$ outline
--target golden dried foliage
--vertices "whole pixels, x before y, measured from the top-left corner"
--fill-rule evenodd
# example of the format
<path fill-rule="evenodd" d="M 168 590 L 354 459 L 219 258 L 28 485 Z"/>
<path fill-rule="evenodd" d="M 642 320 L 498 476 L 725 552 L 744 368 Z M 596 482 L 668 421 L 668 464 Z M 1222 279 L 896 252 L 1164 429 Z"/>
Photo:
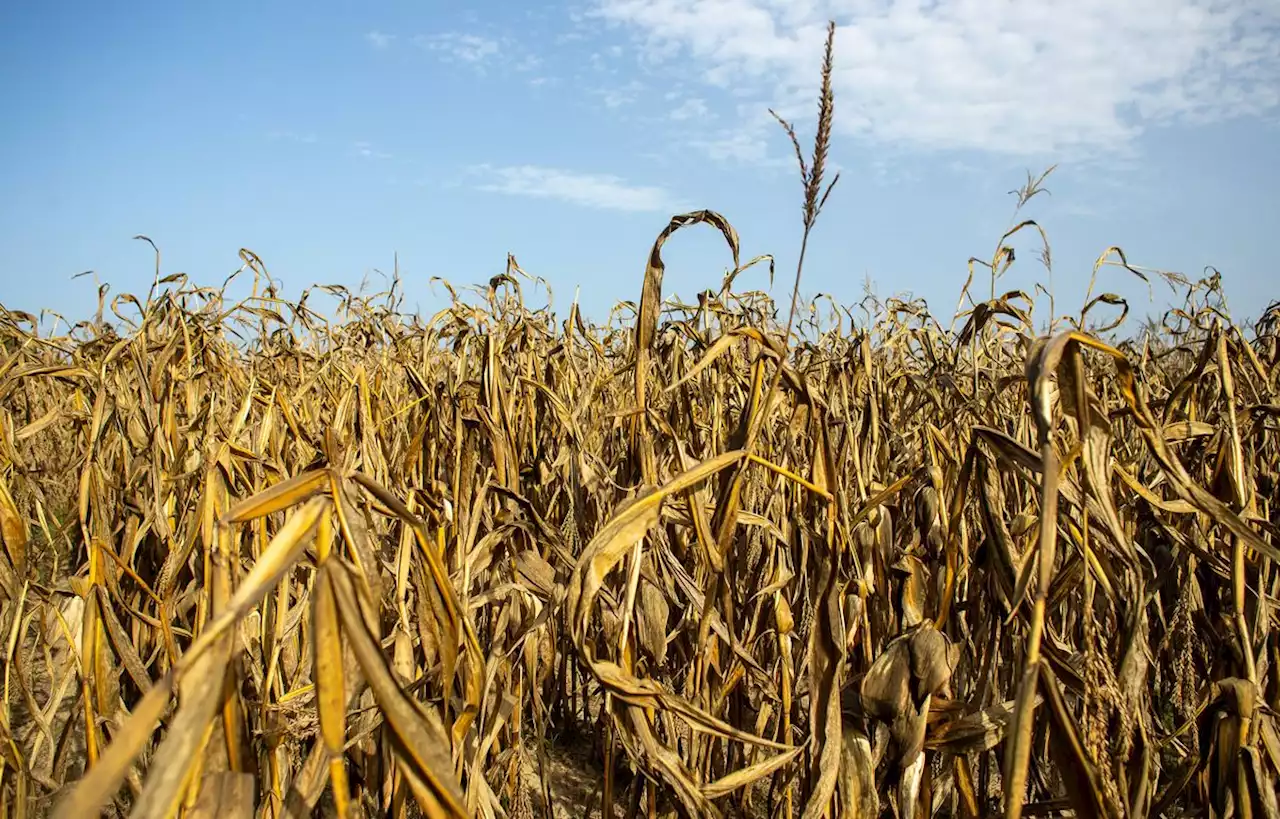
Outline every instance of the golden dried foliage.
<path fill-rule="evenodd" d="M 1036 332 L 1028 294 L 995 292 L 1013 257 L 1009 236 L 1041 227 L 1026 219 L 1002 237 L 988 267 L 992 294 L 962 310 L 963 327 L 944 329 L 919 302 L 864 302 L 866 321 L 796 319 L 800 269 L 785 323 L 762 292 L 738 292 L 738 235 L 720 213 L 677 215 L 650 251 L 634 325 L 526 307 L 514 257 L 472 305 L 460 297 L 429 321 L 401 313 L 399 287 L 369 297 L 327 287 L 340 301 L 334 318 L 279 298 L 256 255 L 241 251 L 255 294 L 241 303 L 159 271 L 147 299 L 115 298 L 119 331 L 98 318 L 58 336 L 22 312 L 0 308 L 0 623 L 5 653 L 0 750 L 0 815 L 255 817 L 805 816 L 1277 816 L 1278 607 L 1280 306 L 1265 311 L 1249 339 L 1222 308 L 1217 277 L 1183 285 L 1186 303 L 1134 342 L 1088 320 L 1097 306 L 1129 307 L 1112 293 L 1089 298 L 1081 313 Z M 662 245 L 677 231 L 701 223 L 720 231 L 735 267 L 693 306 L 663 300 Z M 801 165 L 806 240 L 830 188 L 821 188 L 832 112 L 830 31 L 814 151 L 808 162 L 787 123 Z M 1112 247 L 1093 272 L 1112 264 L 1147 279 Z M 1041 189 L 1043 175 L 1019 192 L 1019 209 Z M 587 781 L 568 798 L 574 762 Z"/>

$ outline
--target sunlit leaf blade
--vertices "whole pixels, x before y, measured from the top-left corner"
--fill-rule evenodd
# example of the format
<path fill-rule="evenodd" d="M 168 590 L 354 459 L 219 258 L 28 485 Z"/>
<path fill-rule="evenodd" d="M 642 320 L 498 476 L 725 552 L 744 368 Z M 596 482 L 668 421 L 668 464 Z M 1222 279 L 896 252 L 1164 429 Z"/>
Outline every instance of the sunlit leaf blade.
<path fill-rule="evenodd" d="M 347 638 L 377 701 L 404 750 L 406 762 L 413 765 L 417 774 L 426 782 L 432 797 L 450 816 L 463 817 L 467 816 L 462 791 L 455 777 L 448 752 L 449 741 L 442 725 L 430 722 L 430 711 L 417 709 L 405 696 L 395 681 L 384 656 L 368 630 L 356 598 L 357 591 L 349 572 L 338 560 L 331 560 L 321 569 L 332 586 L 343 633 Z M 431 810 L 429 804 L 421 804 L 424 812 Z"/>
<path fill-rule="evenodd" d="M 178 709 L 157 750 L 155 760 L 148 770 L 146 785 L 130 813 L 131 819 L 158 819 L 173 816 L 195 765 L 200 759 L 199 751 L 206 740 L 211 723 L 221 704 L 223 689 L 223 678 L 232 650 L 231 635 L 223 635 L 215 645 L 189 667 L 180 684 Z"/>
<path fill-rule="evenodd" d="M 314 585 L 312 607 L 314 638 L 314 675 L 320 739 L 329 758 L 330 783 L 338 816 L 345 819 L 349 805 L 349 788 L 345 766 L 346 708 L 342 654 L 342 642 L 334 593 L 325 567 Z"/>

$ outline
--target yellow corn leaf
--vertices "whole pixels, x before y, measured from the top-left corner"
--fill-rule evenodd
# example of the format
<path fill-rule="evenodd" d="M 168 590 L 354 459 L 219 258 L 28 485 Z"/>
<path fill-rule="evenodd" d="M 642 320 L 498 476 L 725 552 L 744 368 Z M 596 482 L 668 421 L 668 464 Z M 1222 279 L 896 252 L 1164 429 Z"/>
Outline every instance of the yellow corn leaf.
<path fill-rule="evenodd" d="M 332 586 L 343 631 L 385 717 L 401 744 L 405 759 L 426 782 L 431 796 L 447 813 L 433 815 L 430 804 L 419 804 L 428 816 L 444 815 L 463 819 L 467 816 L 461 787 L 456 779 L 449 753 L 450 743 L 442 725 L 434 719 L 432 712 L 415 708 L 395 680 L 378 644 L 371 635 L 360 611 L 355 584 L 340 559 L 332 558 L 320 569 Z"/>
<path fill-rule="evenodd" d="M 274 513 L 303 502 L 325 488 L 327 484 L 328 474 L 327 470 L 312 470 L 276 484 L 253 496 L 237 503 L 227 510 L 222 519 L 224 523 L 236 523 L 248 521 Z"/>

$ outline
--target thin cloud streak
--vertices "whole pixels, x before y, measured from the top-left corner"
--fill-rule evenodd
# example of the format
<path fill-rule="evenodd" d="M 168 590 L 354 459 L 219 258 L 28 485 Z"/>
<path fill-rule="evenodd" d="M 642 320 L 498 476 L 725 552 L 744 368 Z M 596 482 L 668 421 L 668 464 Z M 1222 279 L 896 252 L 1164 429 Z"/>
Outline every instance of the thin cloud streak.
<path fill-rule="evenodd" d="M 365 38 L 368 43 L 374 48 L 378 50 L 384 50 L 390 47 L 394 43 L 396 36 L 392 34 L 387 34 L 376 30 L 366 33 Z"/>
<path fill-rule="evenodd" d="M 557 200 L 584 207 L 632 212 L 676 211 L 680 206 L 667 191 L 660 187 L 629 184 L 621 178 L 613 175 L 588 173 L 530 165 L 496 167 L 486 164 L 473 167 L 471 171 L 479 180 L 475 186 L 478 190 L 506 195 Z"/>

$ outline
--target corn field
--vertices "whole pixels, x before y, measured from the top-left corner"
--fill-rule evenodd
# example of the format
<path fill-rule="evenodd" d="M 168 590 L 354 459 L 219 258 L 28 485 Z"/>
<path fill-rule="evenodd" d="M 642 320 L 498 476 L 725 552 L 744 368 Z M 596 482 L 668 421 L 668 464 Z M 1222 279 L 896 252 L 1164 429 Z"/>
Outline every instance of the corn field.
<path fill-rule="evenodd" d="M 739 260 L 738 235 L 723 215 L 704 210 L 675 217 L 650 250 L 639 302 L 619 305 L 603 325 L 527 305 L 523 290 L 540 285 L 509 256 L 506 272 L 429 319 L 404 313 L 400 283 L 372 296 L 330 287 L 285 302 L 254 253 L 240 251 L 254 293 L 240 302 L 160 269 L 147 296 L 101 297 L 96 320 L 42 335 L 37 316 L 0 307 L 0 629 L 4 642 L 0 815 L 26 817 L 730 817 L 1276 817 L 1280 757 L 1280 570 L 1280 303 L 1261 313 L 1248 334 L 1221 307 L 1219 280 L 1176 281 L 1184 300 L 1160 325 L 1120 339 L 1128 304 L 1108 293 L 1037 331 L 1028 294 L 995 292 L 1013 259 L 1008 237 L 1040 230 L 1024 220 L 1002 238 L 989 264 L 971 262 L 970 304 L 947 329 L 919 302 L 869 300 L 856 310 L 780 312 L 763 291 L 734 290 L 739 274 L 773 259 Z M 664 297 L 663 244 L 681 228 L 722 233 L 733 268 L 690 305 Z M 806 239 L 822 203 L 823 128 L 804 174 Z M 1112 247 L 1093 272 L 1149 277 Z M 974 302 L 975 270 L 991 273 L 991 298 Z M 819 114 L 830 123 L 830 39 Z M 321 296 L 338 300 L 330 316 L 306 305 Z"/>

